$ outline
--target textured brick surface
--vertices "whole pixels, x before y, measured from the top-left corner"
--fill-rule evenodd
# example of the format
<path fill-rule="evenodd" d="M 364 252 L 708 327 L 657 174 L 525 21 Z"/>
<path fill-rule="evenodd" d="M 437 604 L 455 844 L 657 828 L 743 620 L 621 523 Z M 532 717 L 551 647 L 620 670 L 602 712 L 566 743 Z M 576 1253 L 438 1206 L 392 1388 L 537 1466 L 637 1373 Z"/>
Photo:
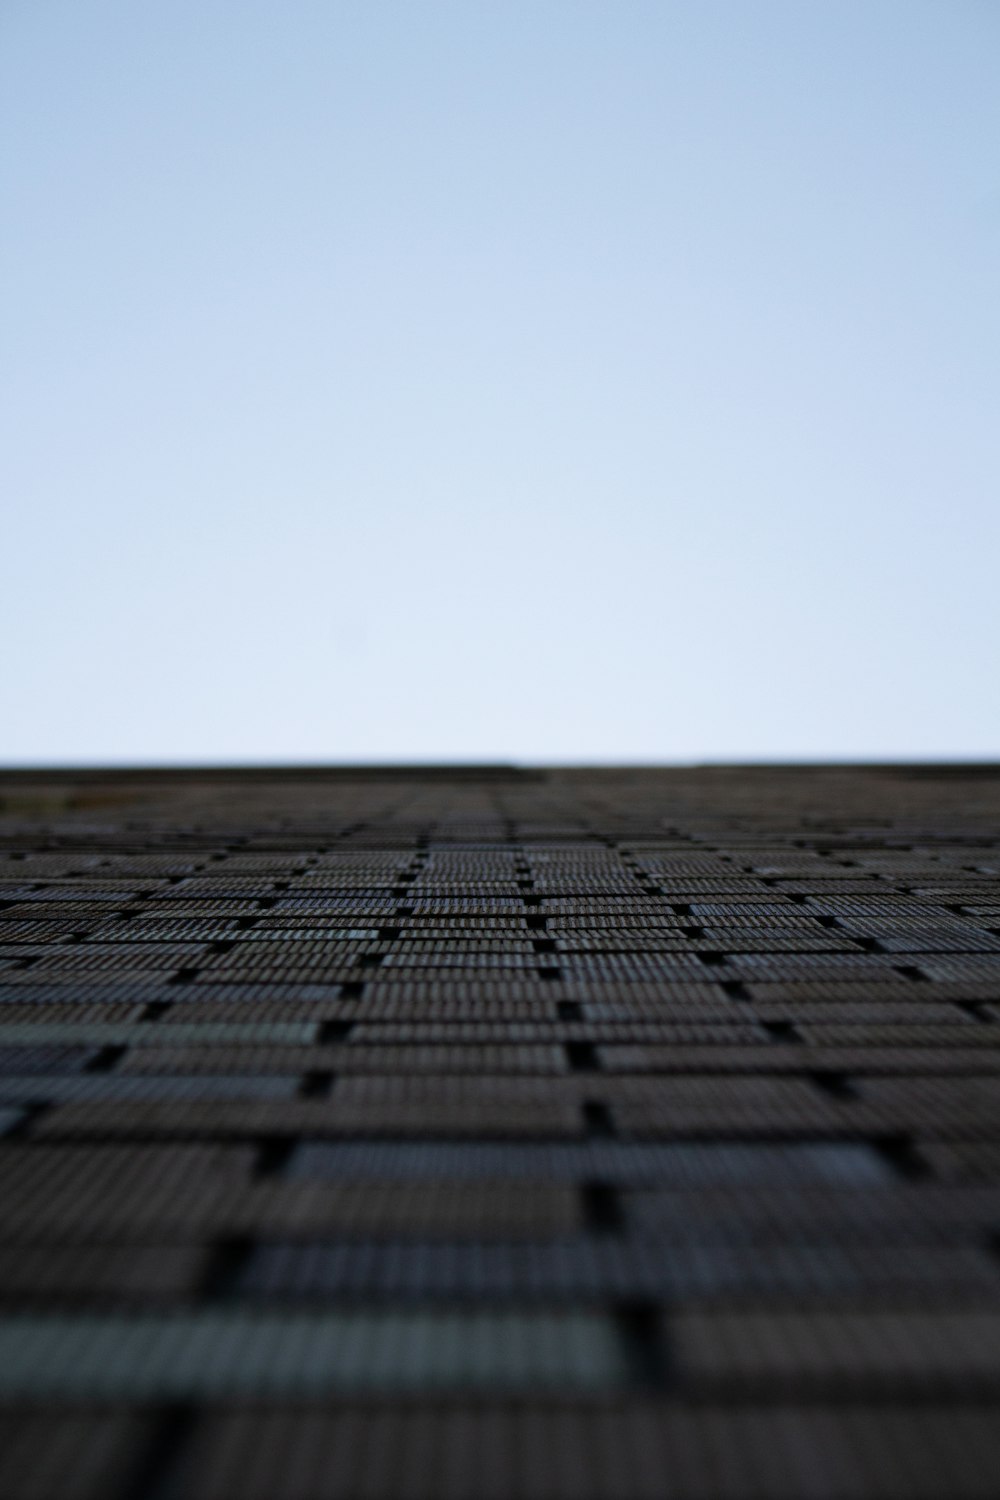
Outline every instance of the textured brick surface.
<path fill-rule="evenodd" d="M 988 1500 L 1000 1465 L 1000 776 L 986 767 L 574 771 L 438 770 L 9 774 L 0 777 L 0 1487 L 4 1500 L 756 1500 Z"/>

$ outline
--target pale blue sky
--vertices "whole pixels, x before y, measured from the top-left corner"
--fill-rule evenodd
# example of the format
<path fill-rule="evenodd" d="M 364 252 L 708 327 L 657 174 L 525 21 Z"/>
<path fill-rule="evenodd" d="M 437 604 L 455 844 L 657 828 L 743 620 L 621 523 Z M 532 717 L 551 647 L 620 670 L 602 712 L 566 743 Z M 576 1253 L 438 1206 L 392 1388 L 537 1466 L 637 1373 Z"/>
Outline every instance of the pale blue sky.
<path fill-rule="evenodd" d="M 0 15 L 3 577 L 0 761 L 521 759 L 560 761 L 1000 755 L 1000 507 L 1000 4 L 970 0 L 455 0 L 5 0 Z"/>

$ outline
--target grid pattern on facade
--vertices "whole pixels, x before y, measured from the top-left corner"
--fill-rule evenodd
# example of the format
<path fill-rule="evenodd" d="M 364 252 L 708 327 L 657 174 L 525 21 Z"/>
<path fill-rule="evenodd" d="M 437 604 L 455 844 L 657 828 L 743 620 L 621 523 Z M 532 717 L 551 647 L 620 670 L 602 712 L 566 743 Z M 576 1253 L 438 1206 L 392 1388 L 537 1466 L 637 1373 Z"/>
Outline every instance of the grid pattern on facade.
<path fill-rule="evenodd" d="M 992 1500 L 1000 1457 L 1000 777 L 988 767 L 523 771 L 495 769 L 5 774 L 0 788 L 0 1495 L 15 1500 L 941 1500 Z"/>

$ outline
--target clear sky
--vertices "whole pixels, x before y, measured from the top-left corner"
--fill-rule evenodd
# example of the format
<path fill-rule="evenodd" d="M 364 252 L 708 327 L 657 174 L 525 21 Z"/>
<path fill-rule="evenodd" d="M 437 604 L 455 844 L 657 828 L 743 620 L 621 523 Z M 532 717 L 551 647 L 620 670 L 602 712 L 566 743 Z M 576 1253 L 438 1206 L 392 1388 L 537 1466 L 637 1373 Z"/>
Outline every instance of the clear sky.
<path fill-rule="evenodd" d="M 2 762 L 506 759 L 565 761 L 1000 755 L 1000 7 L 992 0 L 266 0 L 4 0 L 0 14 L 3 574 Z"/>

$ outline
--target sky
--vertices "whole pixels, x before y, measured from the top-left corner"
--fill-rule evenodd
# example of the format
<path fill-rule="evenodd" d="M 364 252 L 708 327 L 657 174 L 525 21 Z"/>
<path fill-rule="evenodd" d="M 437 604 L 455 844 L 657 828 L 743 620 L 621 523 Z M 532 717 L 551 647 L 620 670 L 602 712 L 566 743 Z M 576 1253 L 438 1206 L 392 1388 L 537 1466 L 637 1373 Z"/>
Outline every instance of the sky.
<path fill-rule="evenodd" d="M 991 0 L 176 0 L 5 0 L 0 10 L 0 496 L 2 531 L 0 760 L 3 764 L 394 761 L 665 762 L 822 759 L 1000 758 L 1000 296 L 1000 8 Z"/>

